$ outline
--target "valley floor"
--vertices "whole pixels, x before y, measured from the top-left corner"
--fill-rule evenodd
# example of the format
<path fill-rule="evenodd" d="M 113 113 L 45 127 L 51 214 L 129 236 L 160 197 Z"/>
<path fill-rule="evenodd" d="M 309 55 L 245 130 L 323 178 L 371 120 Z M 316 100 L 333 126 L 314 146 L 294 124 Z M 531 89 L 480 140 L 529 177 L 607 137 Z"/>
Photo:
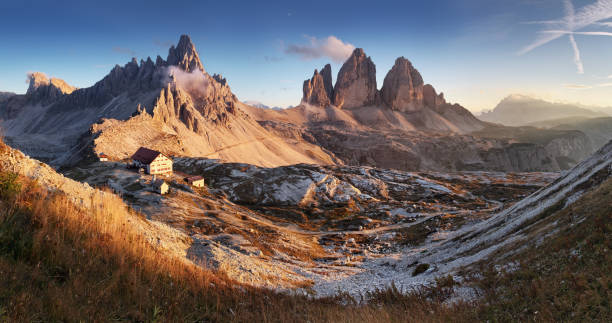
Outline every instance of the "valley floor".
<path fill-rule="evenodd" d="M 249 285 L 285 290 L 321 297 L 332 296 L 341 291 L 356 297 L 392 286 L 407 290 L 430 283 L 443 274 L 435 264 L 421 264 L 428 269 L 415 276 L 419 262 L 406 260 L 427 252 L 431 245 L 443 242 L 460 228 L 480 222 L 555 179 L 558 173 L 515 173 L 469 172 L 448 174 L 444 173 L 415 173 L 357 167 L 299 165 L 275 168 L 263 168 L 245 164 L 227 164 L 207 159 L 175 158 L 175 167 L 180 171 L 164 178 L 171 186 L 170 194 L 161 196 L 150 189 L 151 176 L 140 174 L 122 163 L 106 162 L 89 164 L 69 170 L 66 175 L 94 186 L 107 186 L 120 195 L 130 207 L 146 215 L 149 220 L 165 224 L 185 234 L 191 241 L 182 255 L 196 265 L 221 271 L 230 278 Z M 183 179 L 191 175 L 204 175 L 209 188 L 198 188 L 187 186 Z M 166 246 L 178 250 L 181 246 Z"/>

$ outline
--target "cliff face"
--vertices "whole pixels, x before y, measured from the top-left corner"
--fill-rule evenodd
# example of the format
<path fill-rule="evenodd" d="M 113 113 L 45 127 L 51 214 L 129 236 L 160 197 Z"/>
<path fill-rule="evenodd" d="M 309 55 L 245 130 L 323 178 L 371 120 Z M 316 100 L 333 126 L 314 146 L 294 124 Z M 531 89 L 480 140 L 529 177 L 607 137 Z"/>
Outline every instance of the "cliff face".
<path fill-rule="evenodd" d="M 9 106 L 0 111 L 1 125 L 6 131 L 7 142 L 32 156 L 43 159 L 57 166 L 71 164 L 95 153 L 103 152 L 113 159 L 119 160 L 128 157 L 141 146 L 157 149 L 170 155 L 203 156 L 229 161 L 246 162 L 264 166 L 275 166 L 300 163 L 333 163 L 331 156 L 320 148 L 302 140 L 289 143 L 266 130 L 239 108 L 242 104 L 232 92 L 226 79 L 220 75 L 207 73 L 189 36 L 183 35 L 176 46 L 171 47 L 165 60 L 158 56 L 154 61 L 150 58 L 138 61 L 134 58 L 123 66 L 117 65 L 101 80 L 90 88 L 76 89 L 57 79 L 49 79 L 41 73 L 30 74 L 30 88 L 26 95 L 10 99 Z M 325 93 L 325 86 L 329 87 L 332 79 L 326 79 L 321 82 Z M 331 77 L 331 72 L 328 68 L 324 74 Z"/>
<path fill-rule="evenodd" d="M 409 112 L 419 110 L 425 106 L 424 97 L 424 85 L 423 80 L 419 72 L 412 66 L 411 62 L 403 57 L 401 57 L 396 60 L 394 65 L 385 77 L 381 93 L 382 102 L 388 107 L 394 110 L 405 112 Z M 434 102 L 428 102 L 431 106 L 435 106 L 435 99 Z M 429 88 L 433 91 L 433 86 Z M 435 97 L 435 90 L 433 94 Z"/>
<path fill-rule="evenodd" d="M 378 92 L 376 82 L 376 68 L 370 57 L 366 56 L 362 48 L 357 48 L 343 65 L 340 69 L 334 89 L 334 96 L 333 103 L 336 107 L 348 109 L 366 106 L 375 105 L 378 99 Z"/>
<path fill-rule="evenodd" d="M 302 102 L 313 105 L 321 107 L 328 107 L 331 103 L 330 89 L 325 87 L 330 85 L 331 81 L 332 80 L 324 78 L 323 74 L 315 70 L 312 78 L 308 80 L 304 81 L 303 90 L 303 97 Z M 326 77 L 331 77 L 330 71 Z"/>
<path fill-rule="evenodd" d="M 26 95 L 30 101 L 40 103 L 48 102 L 56 100 L 75 91 L 75 87 L 71 86 L 63 80 L 56 78 L 49 79 L 44 73 L 36 72 L 28 73 L 28 80 L 29 86 Z"/>

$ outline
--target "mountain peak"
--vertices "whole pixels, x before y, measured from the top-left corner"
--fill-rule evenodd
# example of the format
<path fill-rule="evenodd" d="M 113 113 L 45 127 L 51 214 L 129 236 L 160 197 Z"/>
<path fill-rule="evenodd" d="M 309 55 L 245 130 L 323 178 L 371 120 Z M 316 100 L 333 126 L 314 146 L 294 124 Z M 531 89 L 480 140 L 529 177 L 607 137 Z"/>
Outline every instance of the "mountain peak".
<path fill-rule="evenodd" d="M 342 66 L 338 74 L 337 80 L 333 92 L 333 104 L 340 108 L 353 108 L 371 105 L 376 103 L 377 97 L 376 72 L 375 66 L 370 57 L 366 56 L 363 48 L 356 48 L 348 59 Z"/>
<path fill-rule="evenodd" d="M 353 57 L 359 57 L 366 56 L 364 51 L 363 48 L 355 48 L 351 55 Z"/>
<path fill-rule="evenodd" d="M 70 85 L 63 80 L 62 79 L 54 78 L 49 79 L 45 73 L 39 72 L 28 73 L 28 80 L 29 86 L 26 94 L 33 98 L 40 99 L 38 100 L 54 99 L 63 95 L 72 93 L 76 88 Z"/>
<path fill-rule="evenodd" d="M 192 72 L 198 69 L 203 72 L 205 71 L 198 54 L 194 44 L 192 43 L 191 38 L 187 35 L 181 35 L 178 43 L 176 47 L 172 46 L 169 50 L 167 61 L 168 65 L 175 65 L 188 72 Z"/>
<path fill-rule="evenodd" d="M 402 56 L 397 58 L 394 65 L 385 77 L 381 91 L 381 96 L 384 103 L 393 110 L 404 111 L 416 111 L 421 109 L 424 104 L 423 89 L 424 83 L 422 77 L 409 60 Z M 436 95 L 434 90 L 433 96 Z"/>

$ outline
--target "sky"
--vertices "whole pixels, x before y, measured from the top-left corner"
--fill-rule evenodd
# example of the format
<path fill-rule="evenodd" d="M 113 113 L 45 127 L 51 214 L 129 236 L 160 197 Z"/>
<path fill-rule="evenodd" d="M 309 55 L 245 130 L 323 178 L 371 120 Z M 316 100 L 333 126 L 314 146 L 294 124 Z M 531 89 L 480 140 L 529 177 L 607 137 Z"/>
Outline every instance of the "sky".
<path fill-rule="evenodd" d="M 378 88 L 382 87 L 383 80 L 397 57 L 404 56 L 420 71 L 426 83 L 430 83 L 451 102 L 458 103 L 475 112 L 492 109 L 503 98 L 511 94 L 525 94 L 552 101 L 612 107 L 612 0 L 539 0 L 341 1 L 116 1 L 21 1 L 2 0 L 0 6 L 0 91 L 25 92 L 27 88 L 25 80 L 28 72 L 39 71 L 64 80 L 76 87 L 89 87 L 104 77 L 115 64 L 123 65 L 133 58 L 166 57 L 170 46 L 177 43 L 181 34 L 191 35 L 207 72 L 222 74 L 240 100 L 255 100 L 270 106 L 299 105 L 304 80 L 311 77 L 314 70 L 331 62 L 334 81 L 342 63 L 355 47 L 363 48 L 376 65 Z"/>

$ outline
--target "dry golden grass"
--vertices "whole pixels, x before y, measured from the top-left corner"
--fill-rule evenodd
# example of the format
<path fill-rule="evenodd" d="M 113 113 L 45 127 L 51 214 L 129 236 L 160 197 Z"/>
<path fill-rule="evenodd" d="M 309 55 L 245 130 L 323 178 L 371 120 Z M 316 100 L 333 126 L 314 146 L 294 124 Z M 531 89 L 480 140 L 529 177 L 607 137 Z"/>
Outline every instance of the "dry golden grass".
<path fill-rule="evenodd" d="M 133 227 L 138 215 L 132 214 L 118 197 L 108 194 L 91 199 L 89 210 L 76 208 L 66 196 L 48 191 L 34 182 L 0 170 L 0 321 L 71 321 L 80 320 L 103 321 L 119 320 L 136 321 L 252 321 L 275 322 L 297 321 L 328 322 L 346 321 L 351 322 L 422 321 L 426 317 L 433 319 L 430 313 L 405 302 L 383 305 L 357 305 L 356 301 L 345 295 L 315 301 L 304 296 L 290 296 L 266 290 L 237 285 L 221 275 L 188 264 L 158 251 Z"/>
<path fill-rule="evenodd" d="M 366 305 L 344 294 L 316 300 L 303 296 L 293 296 L 237 285 L 222 275 L 201 269 L 156 250 L 139 232 L 134 225 L 139 216 L 132 213 L 117 196 L 101 195 L 91 200 L 89 209 L 77 209 L 67 196 L 50 192 L 29 179 L 21 178 L 0 169 L 0 322 L 47 321 L 92 321 L 183 322 L 187 321 L 226 322 L 415 322 L 522 321 L 584 320 L 606 321 L 610 320 L 612 225 L 611 217 L 612 180 L 608 180 L 601 188 L 588 194 L 573 206 L 554 215 L 561 220 L 570 217 L 568 211 L 587 218 L 538 248 L 530 248 L 511 260 L 520 260 L 522 264 L 514 273 L 499 274 L 490 267 L 482 270 L 484 277 L 473 281 L 483 293 L 483 301 L 444 305 L 451 295 L 454 281 L 448 277 L 440 279 L 436 285 L 408 293 L 392 288 L 367 295 L 369 301 Z M 571 256 L 577 245 L 581 247 L 581 257 Z"/>

